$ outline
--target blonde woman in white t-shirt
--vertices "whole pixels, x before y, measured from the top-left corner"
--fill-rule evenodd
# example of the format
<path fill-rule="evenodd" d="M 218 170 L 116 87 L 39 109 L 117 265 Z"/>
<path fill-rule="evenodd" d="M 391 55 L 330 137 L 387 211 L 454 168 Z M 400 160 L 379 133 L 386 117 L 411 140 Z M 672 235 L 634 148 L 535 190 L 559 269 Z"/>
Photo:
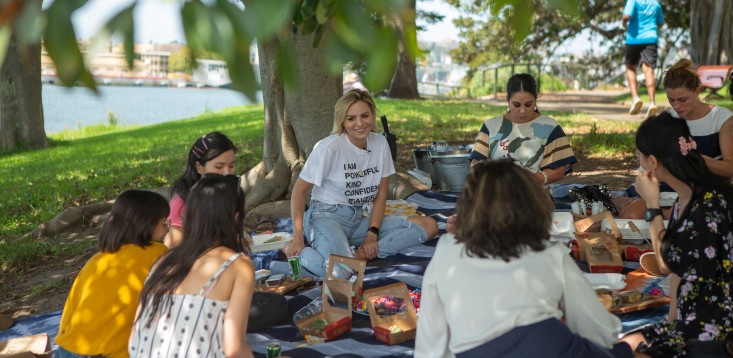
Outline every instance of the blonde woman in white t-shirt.
<path fill-rule="evenodd" d="M 284 251 L 289 256 L 300 256 L 302 267 L 323 278 L 326 274 L 327 260 L 330 254 L 354 257 L 368 260 L 385 257 L 432 239 L 438 232 L 437 224 L 432 218 L 421 216 L 384 216 L 388 190 L 388 177 L 396 172 L 386 139 L 372 131 L 375 125 L 376 107 L 372 98 L 366 91 L 355 89 L 344 94 L 335 104 L 334 125 L 332 134 L 317 143 L 307 160 L 294 186 L 291 198 L 291 213 L 293 221 L 293 240 Z M 306 192 L 312 189 L 309 211 L 304 213 Z M 310 246 L 305 246 L 306 238 Z"/>

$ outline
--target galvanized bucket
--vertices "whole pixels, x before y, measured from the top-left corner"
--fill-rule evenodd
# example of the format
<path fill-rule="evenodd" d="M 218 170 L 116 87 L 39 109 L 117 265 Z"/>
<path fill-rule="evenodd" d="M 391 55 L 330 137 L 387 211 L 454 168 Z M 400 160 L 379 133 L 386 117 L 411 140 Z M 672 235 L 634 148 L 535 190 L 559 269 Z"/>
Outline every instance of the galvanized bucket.
<path fill-rule="evenodd" d="M 457 192 L 461 192 L 464 186 L 465 180 L 470 171 L 470 162 L 468 159 L 472 149 L 472 145 L 467 146 L 447 146 L 429 151 L 429 155 L 433 173 L 433 181 L 441 191 Z"/>

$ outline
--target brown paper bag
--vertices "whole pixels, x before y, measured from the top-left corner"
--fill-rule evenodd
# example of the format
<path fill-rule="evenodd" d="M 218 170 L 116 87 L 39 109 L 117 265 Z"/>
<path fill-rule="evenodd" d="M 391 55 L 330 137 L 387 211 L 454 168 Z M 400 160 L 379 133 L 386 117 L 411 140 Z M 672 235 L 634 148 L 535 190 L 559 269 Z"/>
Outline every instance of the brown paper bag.
<path fill-rule="evenodd" d="M 590 273 L 618 273 L 622 272 L 623 266 L 619 250 L 618 245 L 614 238 L 607 236 L 602 236 L 584 240 L 586 260 L 588 264 Z"/>
<path fill-rule="evenodd" d="M 612 215 L 608 210 L 599 214 L 586 218 L 573 222 L 577 232 L 586 232 L 590 233 L 593 232 L 597 233 L 600 232 L 600 225 L 605 218 L 609 221 L 611 228 L 611 233 L 617 241 L 617 245 L 620 242 L 622 235 Z M 597 231 L 595 229 L 597 225 Z"/>

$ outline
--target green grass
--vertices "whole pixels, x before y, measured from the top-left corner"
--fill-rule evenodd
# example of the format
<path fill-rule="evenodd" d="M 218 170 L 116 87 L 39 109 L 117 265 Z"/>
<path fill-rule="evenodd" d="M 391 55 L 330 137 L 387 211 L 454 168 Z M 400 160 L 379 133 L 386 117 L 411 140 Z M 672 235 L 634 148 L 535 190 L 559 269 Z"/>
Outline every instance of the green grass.
<path fill-rule="evenodd" d="M 112 199 L 126 189 L 168 187 L 181 173 L 188 150 L 195 139 L 205 133 L 216 130 L 226 133 L 240 149 L 237 159 L 237 171 L 242 174 L 261 161 L 263 137 L 263 106 L 249 105 L 206 114 L 194 118 L 148 126 L 128 127 L 113 125 L 102 125 L 67 131 L 50 135 L 52 147 L 0 155 L 0 187 L 7 189 L 0 192 L 0 261 L 4 251 L 8 249 L 7 239 L 30 231 L 38 225 L 48 221 L 68 207 Z M 444 140 L 450 143 L 472 143 L 483 121 L 502 112 L 504 107 L 464 101 L 406 101 L 385 99 L 377 101 L 380 113 L 388 116 L 391 131 L 398 135 L 398 146 L 405 148 L 428 145 L 434 140 Z M 606 153 L 613 151 L 633 154 L 633 135 L 637 123 L 618 121 L 597 121 L 586 115 L 549 112 L 545 113 L 557 119 L 568 134 L 575 149 L 590 153 Z M 31 243 L 24 243 L 30 252 L 43 251 Z M 17 241 L 11 245 L 18 246 L 21 242 Z"/>
<path fill-rule="evenodd" d="M 37 266 L 42 262 L 50 258 L 70 256 L 75 255 L 91 248 L 96 245 L 96 237 L 88 237 L 90 238 L 79 239 L 66 242 L 51 242 L 29 238 L 21 239 L 13 242 L 12 244 L 0 243 L 0 271 L 7 272 L 21 272 Z"/>
<path fill-rule="evenodd" d="M 260 160 L 262 151 L 263 115 L 261 106 L 244 106 L 185 120 L 135 128 L 108 126 L 100 126 L 89 134 L 85 130 L 65 132 L 50 136 L 52 144 L 50 148 L 0 155 L 0 186 L 7 189 L 0 192 L 0 240 L 30 231 L 36 226 L 49 220 L 66 208 L 115 198 L 123 190 L 135 188 L 155 188 L 169 185 L 182 171 L 186 154 L 194 140 L 200 135 L 217 129 L 229 135 L 240 149 L 237 161 L 237 168 L 250 168 Z"/>

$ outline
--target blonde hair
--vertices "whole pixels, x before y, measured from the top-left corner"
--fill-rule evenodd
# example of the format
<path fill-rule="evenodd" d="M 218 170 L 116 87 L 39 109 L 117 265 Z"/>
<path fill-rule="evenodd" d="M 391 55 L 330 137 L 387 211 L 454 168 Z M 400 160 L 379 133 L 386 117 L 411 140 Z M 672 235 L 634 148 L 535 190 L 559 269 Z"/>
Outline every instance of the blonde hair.
<path fill-rule="evenodd" d="M 345 93 L 336 103 L 334 107 L 334 126 L 333 124 L 332 134 L 341 134 L 345 131 L 343 124 L 346 118 L 347 112 L 351 105 L 360 101 L 366 103 L 375 118 L 376 116 L 376 106 L 374 101 L 367 91 L 359 89 L 354 89 Z"/>
<path fill-rule="evenodd" d="M 702 86 L 696 67 L 693 62 L 688 59 L 681 59 L 666 71 L 666 73 L 662 82 L 664 89 L 670 89 L 685 88 L 693 92 Z"/>

